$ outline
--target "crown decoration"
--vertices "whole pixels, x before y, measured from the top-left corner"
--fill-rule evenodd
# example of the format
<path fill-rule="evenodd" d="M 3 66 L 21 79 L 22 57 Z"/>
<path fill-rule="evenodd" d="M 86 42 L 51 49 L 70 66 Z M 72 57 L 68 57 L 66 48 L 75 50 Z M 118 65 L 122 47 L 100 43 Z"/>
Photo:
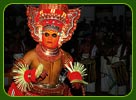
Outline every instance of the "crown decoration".
<path fill-rule="evenodd" d="M 72 9 L 68 9 L 68 6 L 65 4 L 42 4 L 38 6 L 40 7 L 36 7 L 28 6 L 27 8 L 28 24 L 29 27 L 31 32 L 31 35 L 35 41 L 40 42 L 42 41 L 42 36 L 43 26 L 46 30 L 46 26 L 51 27 L 57 27 L 57 31 L 61 34 L 59 42 L 59 46 L 60 46 L 67 41 L 70 40 L 73 34 L 75 29 L 76 29 L 76 24 L 80 16 L 80 9 L 78 8 Z"/>
<path fill-rule="evenodd" d="M 59 27 L 50 25 L 46 25 L 48 26 L 43 27 L 43 30 L 52 30 L 59 31 Z"/>

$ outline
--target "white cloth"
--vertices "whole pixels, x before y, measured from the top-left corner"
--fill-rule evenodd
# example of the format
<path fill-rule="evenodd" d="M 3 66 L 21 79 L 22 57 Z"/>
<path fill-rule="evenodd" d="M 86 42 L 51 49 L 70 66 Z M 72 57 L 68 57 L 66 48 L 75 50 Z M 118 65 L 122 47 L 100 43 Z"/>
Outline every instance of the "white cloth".
<path fill-rule="evenodd" d="M 89 53 L 83 53 L 82 56 L 82 58 L 87 59 L 85 58 L 89 58 Z"/>
<path fill-rule="evenodd" d="M 103 56 L 101 56 L 101 91 L 105 92 L 109 92 L 109 90 L 111 86 L 115 80 L 114 75 L 112 71 L 111 65 L 107 65 L 107 61 L 105 60 Z M 107 57 L 111 60 L 113 58 L 110 56 Z"/>
<path fill-rule="evenodd" d="M 91 52 L 91 58 L 94 58 L 96 55 L 96 53 L 98 49 L 96 45 L 94 45 Z"/>
<path fill-rule="evenodd" d="M 125 95 L 126 91 L 126 86 L 121 86 L 113 85 L 116 80 L 114 74 L 112 70 L 111 65 L 107 65 L 107 63 L 103 56 L 101 56 L 101 91 L 106 92 L 110 93 L 108 94 L 117 95 Z M 111 63 L 118 62 L 119 61 L 119 57 L 115 56 L 116 57 L 109 56 L 108 57 L 111 62 Z M 118 56 L 118 53 L 117 54 Z"/>

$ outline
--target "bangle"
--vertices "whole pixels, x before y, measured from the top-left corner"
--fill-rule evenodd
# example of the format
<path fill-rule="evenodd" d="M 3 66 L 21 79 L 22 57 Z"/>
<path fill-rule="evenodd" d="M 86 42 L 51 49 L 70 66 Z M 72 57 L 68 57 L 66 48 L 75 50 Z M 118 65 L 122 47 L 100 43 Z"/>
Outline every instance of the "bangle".
<path fill-rule="evenodd" d="M 29 83 L 30 82 L 32 81 L 30 79 L 31 75 L 30 77 L 31 70 L 26 70 L 24 74 L 24 77 L 25 81 Z"/>
<path fill-rule="evenodd" d="M 36 74 L 35 76 L 36 69 L 32 69 L 30 75 L 31 73 L 31 78 L 30 78 L 32 82 L 36 82 Z"/>

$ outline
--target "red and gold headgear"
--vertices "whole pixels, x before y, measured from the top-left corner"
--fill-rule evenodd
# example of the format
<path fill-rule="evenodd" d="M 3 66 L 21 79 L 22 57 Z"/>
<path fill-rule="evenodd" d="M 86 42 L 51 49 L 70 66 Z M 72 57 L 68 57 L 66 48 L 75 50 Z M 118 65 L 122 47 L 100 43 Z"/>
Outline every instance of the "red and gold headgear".
<path fill-rule="evenodd" d="M 31 35 L 35 41 L 40 42 L 42 41 L 42 30 L 45 29 L 50 29 L 57 30 L 60 36 L 59 42 L 59 46 L 60 46 L 67 41 L 71 39 L 73 33 L 76 28 L 77 22 L 80 16 L 80 9 L 78 8 L 72 9 L 68 9 L 68 6 L 65 4 L 42 4 L 37 8 L 38 7 L 33 7 L 31 6 L 27 7 L 28 24 L 29 27 L 31 32 Z"/>

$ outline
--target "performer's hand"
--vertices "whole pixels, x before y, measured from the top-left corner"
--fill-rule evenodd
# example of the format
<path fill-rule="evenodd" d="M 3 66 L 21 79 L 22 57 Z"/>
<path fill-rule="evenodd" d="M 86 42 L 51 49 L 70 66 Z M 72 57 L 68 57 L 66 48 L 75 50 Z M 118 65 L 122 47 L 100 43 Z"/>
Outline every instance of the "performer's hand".
<path fill-rule="evenodd" d="M 79 89 L 81 88 L 82 84 L 78 82 L 74 82 L 76 83 L 72 83 L 72 88 Z"/>
<path fill-rule="evenodd" d="M 46 77 L 47 76 L 48 76 L 47 72 L 45 71 L 44 70 L 36 80 L 36 82 L 39 82 L 45 79 Z"/>
<path fill-rule="evenodd" d="M 36 82 L 38 82 L 43 80 L 47 77 L 45 76 L 49 76 L 48 75 L 46 71 L 44 71 L 43 66 L 43 64 L 39 64 L 36 70 L 36 74 L 35 72 L 36 78 Z"/>

